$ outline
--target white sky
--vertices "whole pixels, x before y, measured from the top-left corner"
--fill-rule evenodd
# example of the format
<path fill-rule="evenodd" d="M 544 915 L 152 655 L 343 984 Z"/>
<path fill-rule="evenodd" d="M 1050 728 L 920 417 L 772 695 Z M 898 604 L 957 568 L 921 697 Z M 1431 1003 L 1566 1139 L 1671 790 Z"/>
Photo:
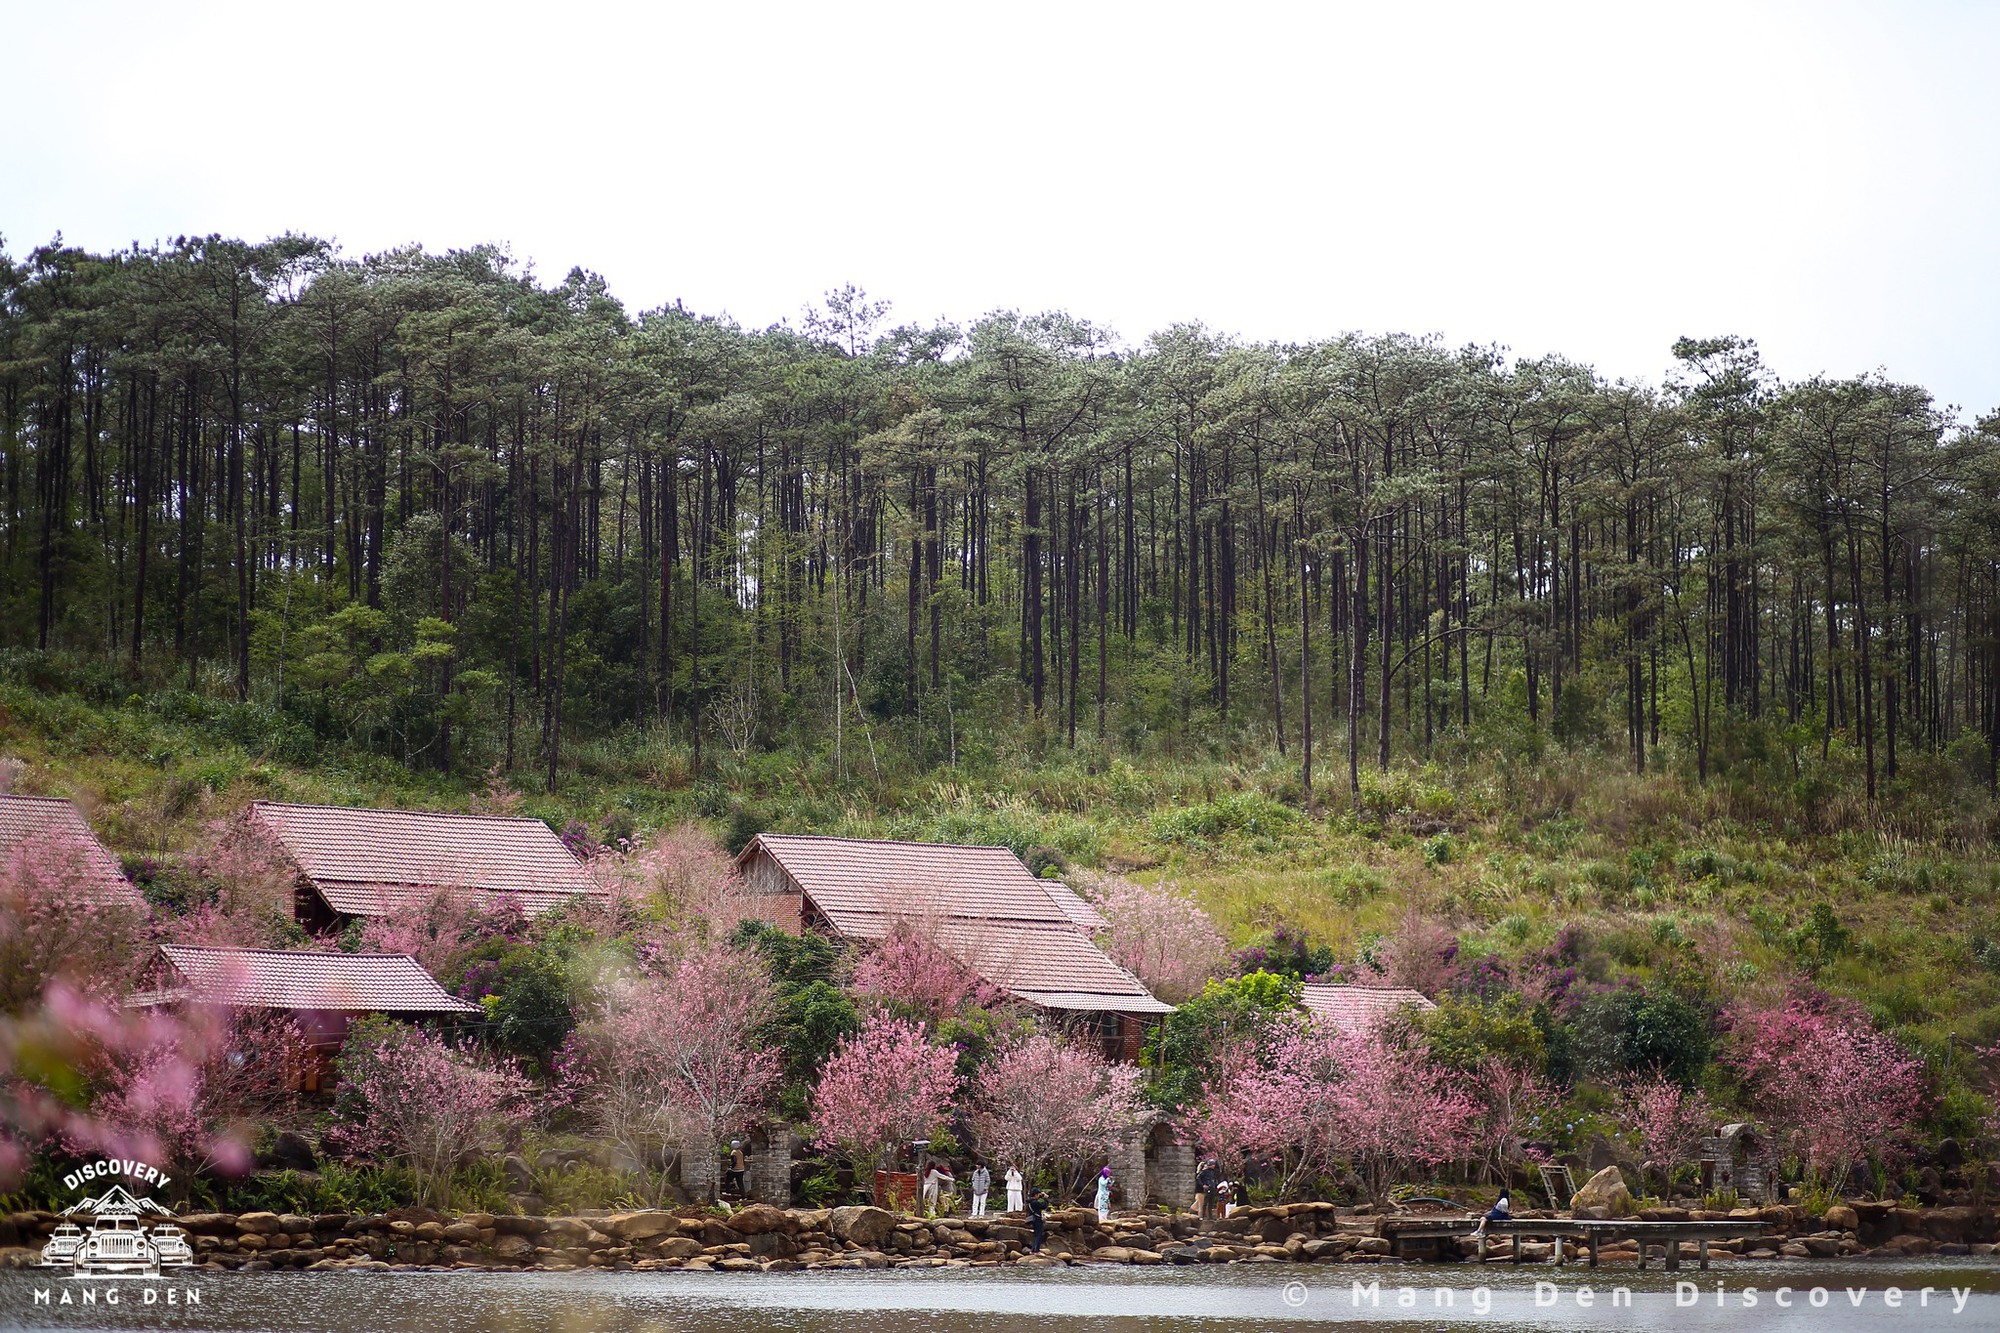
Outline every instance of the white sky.
<path fill-rule="evenodd" d="M 577 263 L 601 272 L 633 310 L 675 299 L 759 325 L 790 316 L 846 280 L 893 302 L 898 321 L 1062 307 L 1136 339 L 1180 319 L 1263 340 L 1398 330 L 1568 354 L 1609 374 L 1658 379 L 1678 334 L 1744 333 L 1787 378 L 1882 368 L 1974 413 L 2000 406 L 2000 4 L 1936 2 L 1313 3 L 696 4 L 144 3 L 0 0 L 0 234 L 16 255 L 58 232 L 93 249 L 216 230 L 254 238 L 289 229 L 335 238 L 351 254 L 419 241 L 435 249 L 502 241 L 551 281 Z"/>

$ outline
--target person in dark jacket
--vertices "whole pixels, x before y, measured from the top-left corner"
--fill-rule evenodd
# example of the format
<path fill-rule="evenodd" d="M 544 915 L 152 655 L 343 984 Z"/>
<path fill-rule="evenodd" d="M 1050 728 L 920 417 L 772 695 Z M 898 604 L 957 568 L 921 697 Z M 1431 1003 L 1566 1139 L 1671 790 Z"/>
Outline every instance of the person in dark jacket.
<path fill-rule="evenodd" d="M 1032 1233 L 1031 1252 L 1039 1254 L 1043 1246 L 1046 1235 L 1046 1217 L 1050 1204 L 1049 1197 L 1045 1191 L 1038 1187 L 1031 1192 L 1027 1201 L 1027 1210 L 1031 1219 Z"/>
<path fill-rule="evenodd" d="M 1195 1191 L 1193 1210 L 1198 1220 L 1203 1221 L 1209 1220 L 1220 1178 L 1215 1159 L 1209 1158 L 1203 1160 L 1195 1178 Z"/>

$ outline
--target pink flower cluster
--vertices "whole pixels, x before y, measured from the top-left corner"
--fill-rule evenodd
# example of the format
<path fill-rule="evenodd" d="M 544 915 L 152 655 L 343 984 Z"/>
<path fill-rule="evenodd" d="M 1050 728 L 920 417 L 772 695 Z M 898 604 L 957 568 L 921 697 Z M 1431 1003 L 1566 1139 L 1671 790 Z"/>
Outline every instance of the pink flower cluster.
<path fill-rule="evenodd" d="M 959 1089 L 955 1048 L 932 1044 L 920 1023 L 880 1012 L 868 1018 L 860 1031 L 843 1039 L 825 1065 L 815 1095 L 815 1104 L 810 1123 L 819 1146 L 839 1149 L 858 1162 L 873 1165 L 890 1146 L 924 1137 L 946 1120 Z"/>
<path fill-rule="evenodd" d="M 1829 1190 L 1840 1191 L 1856 1164 L 1866 1159 L 1891 1162 L 1901 1156 L 1929 1097 L 1924 1063 L 1892 1037 L 1878 1031 L 1857 1007 L 1817 993 L 1795 995 L 1781 1006 L 1739 1012 L 1735 1017 L 1732 1062 L 1740 1073 L 1754 1105 L 1777 1129 L 1788 1134 L 1810 1170 Z"/>
<path fill-rule="evenodd" d="M 970 1122 L 984 1152 L 993 1160 L 1018 1164 L 1031 1179 L 1042 1166 L 1063 1161 L 1077 1163 L 1104 1157 L 1120 1139 L 1132 1133 L 1142 1108 L 1136 1067 L 1110 1064 L 1094 1051 L 1037 1032 L 999 1052 L 980 1070 Z"/>
<path fill-rule="evenodd" d="M 1246 1044 L 1231 1049 L 1217 1078 L 1208 1084 L 1197 1126 L 1202 1142 L 1212 1151 L 1238 1160 L 1252 1157 L 1284 1164 L 1286 1189 L 1346 1164 L 1356 1172 L 1373 1198 L 1382 1199 L 1394 1175 L 1413 1167 L 1430 1167 L 1471 1156 L 1481 1147 L 1482 1107 L 1459 1075 L 1382 1026 L 1344 1032 L 1329 1024 L 1302 1020 L 1285 1023 L 1262 1049 Z"/>

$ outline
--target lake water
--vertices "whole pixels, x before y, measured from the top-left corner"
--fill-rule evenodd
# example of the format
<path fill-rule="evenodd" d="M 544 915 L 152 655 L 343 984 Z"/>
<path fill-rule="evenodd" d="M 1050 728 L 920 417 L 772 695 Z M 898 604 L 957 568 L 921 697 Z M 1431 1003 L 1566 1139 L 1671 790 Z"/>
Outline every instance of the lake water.
<path fill-rule="evenodd" d="M 445 1330 L 552 1333 L 926 1333 L 934 1328 L 984 1333 L 1134 1333 L 1397 1328 L 1832 1330 L 1839 1333 L 1940 1328 L 2000 1330 L 2000 1265 L 1984 1260 L 1740 1264 L 1672 1275 L 1623 1267 L 1270 1265 L 1172 1268 L 980 1269 L 770 1274 L 670 1273 L 206 1273 L 153 1283 L 73 1280 L 29 1271 L 0 1272 L 0 1327 L 31 1329 L 177 1329 L 296 1333 L 440 1333 Z M 1675 1282 L 1695 1283 L 1700 1298 L 1689 1305 Z M 59 1303 L 67 1289 L 76 1305 L 37 1304 L 37 1290 Z M 1792 1287 L 1790 1310 L 1773 1303 L 1782 1286 Z M 187 1291 L 199 1293 L 197 1305 L 166 1304 Z M 1630 1305 L 1613 1305 L 1619 1286 L 1629 1289 Z M 85 1289 L 97 1292 L 98 1304 L 81 1305 Z"/>

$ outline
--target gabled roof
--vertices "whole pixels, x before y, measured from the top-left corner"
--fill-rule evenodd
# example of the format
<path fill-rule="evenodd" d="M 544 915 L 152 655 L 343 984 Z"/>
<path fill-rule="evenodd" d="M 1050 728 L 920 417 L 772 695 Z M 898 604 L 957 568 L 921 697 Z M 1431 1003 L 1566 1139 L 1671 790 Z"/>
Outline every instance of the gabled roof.
<path fill-rule="evenodd" d="M 34 844 L 46 843 L 76 856 L 78 874 L 71 887 L 77 898 L 99 905 L 128 907 L 143 911 L 146 905 L 142 892 L 125 878 L 115 857 L 103 846 L 75 806 L 65 799 L 0 794 L 0 861 Z"/>
<path fill-rule="evenodd" d="M 480 1012 L 478 1007 L 452 996 L 411 957 L 404 954 L 359 954 L 163 945 L 160 949 L 184 984 L 154 999 L 179 999 L 202 1003 L 276 1009 L 391 1013 Z"/>
<path fill-rule="evenodd" d="M 1059 881 L 1044 880 L 1040 882 L 1060 909 L 1074 925 L 1088 934 L 1094 934 L 1109 927 L 1109 923 L 1093 904 L 1079 895 L 1066 884 Z"/>
<path fill-rule="evenodd" d="M 247 816 L 265 828 L 331 908 L 347 916 L 384 915 L 402 898 L 443 888 L 464 890 L 486 899 L 507 893 L 531 916 L 550 909 L 575 895 L 603 892 L 561 840 L 538 819 L 382 809 L 334 807 L 259 801 L 252 804 Z"/>
<path fill-rule="evenodd" d="M 1069 919 L 1040 882 L 1007 847 L 950 845 L 766 833 L 757 835 L 737 860 L 742 865 L 760 848 L 767 851 L 843 935 L 854 918 L 886 912 L 896 915 L 925 914 L 1066 924 Z"/>
<path fill-rule="evenodd" d="M 772 857 L 837 933 L 853 940 L 880 941 L 898 921 L 922 921 L 943 946 L 990 983 L 1043 1008 L 1158 1014 L 1171 1011 L 1134 976 L 1099 950 L 1062 896 L 1076 897 L 1066 886 L 1038 880 L 1008 848 L 909 843 L 800 835 L 759 834 L 738 858 L 740 866 L 762 849 Z"/>
<path fill-rule="evenodd" d="M 1330 1021 L 1343 1031 L 1359 1031 L 1373 1026 L 1406 1006 L 1420 1010 L 1434 1010 L 1436 1004 L 1416 990 L 1404 988 L 1305 983 L 1303 990 L 1303 1006 L 1314 1018 Z"/>

